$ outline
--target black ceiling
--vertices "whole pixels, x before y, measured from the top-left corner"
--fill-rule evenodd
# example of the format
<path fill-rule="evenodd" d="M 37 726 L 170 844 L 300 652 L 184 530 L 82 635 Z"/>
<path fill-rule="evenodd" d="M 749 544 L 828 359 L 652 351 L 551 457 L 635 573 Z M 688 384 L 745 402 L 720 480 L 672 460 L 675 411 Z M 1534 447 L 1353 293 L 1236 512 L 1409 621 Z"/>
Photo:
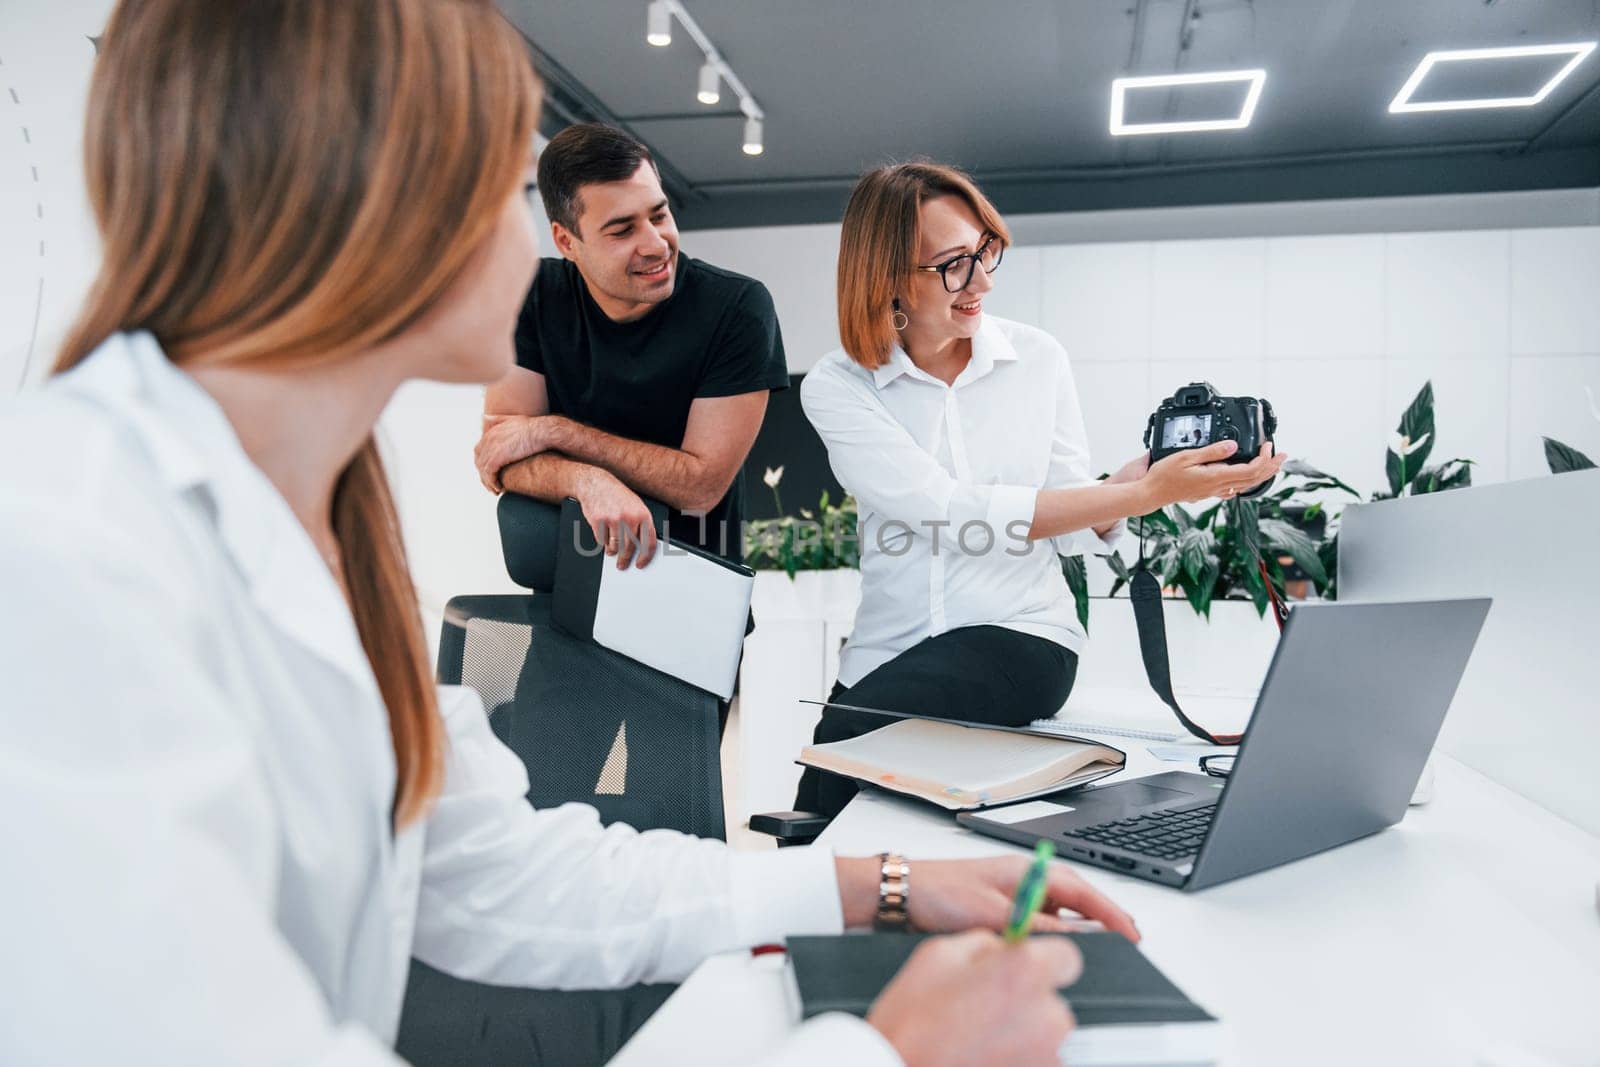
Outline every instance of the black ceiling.
<path fill-rule="evenodd" d="M 1600 0 L 790 0 L 683 0 L 687 8 L 766 111 L 764 155 L 751 158 L 740 151 L 742 121 L 729 90 L 714 108 L 694 100 L 700 53 L 680 28 L 667 49 L 645 43 L 646 0 L 502 1 L 502 7 L 533 43 L 550 85 L 547 132 L 584 117 L 621 122 L 657 152 L 683 228 L 834 221 L 857 173 L 874 163 L 923 155 L 967 167 L 1007 213 L 1565 187 L 1600 186 L 1600 54 L 1591 55 L 1540 105 L 1528 108 L 1390 115 L 1387 106 L 1426 51 L 1594 40 L 1600 36 Z M 1252 126 L 1244 130 L 1115 138 L 1107 132 L 1110 86 L 1116 76 L 1253 68 L 1268 72 Z M 1420 100 L 1459 92 L 1520 93 L 1541 82 L 1559 61 L 1527 60 L 1489 68 L 1443 67 L 1423 85 Z M 1187 98 L 1135 94 L 1128 118 L 1190 117 L 1196 107 L 1237 103 L 1237 86 Z"/>

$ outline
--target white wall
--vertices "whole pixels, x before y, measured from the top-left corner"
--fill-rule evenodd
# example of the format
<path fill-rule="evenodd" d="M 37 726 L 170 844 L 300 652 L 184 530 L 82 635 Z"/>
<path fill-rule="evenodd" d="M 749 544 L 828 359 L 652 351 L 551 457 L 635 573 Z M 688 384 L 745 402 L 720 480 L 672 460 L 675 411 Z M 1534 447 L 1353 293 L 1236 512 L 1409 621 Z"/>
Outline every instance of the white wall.
<path fill-rule="evenodd" d="M 0 3 L 0 397 L 11 394 L 24 380 L 38 381 L 51 362 L 92 278 L 98 262 L 98 243 L 83 190 L 82 167 L 83 119 L 94 49 L 88 37 L 101 34 L 112 0 L 64 0 L 54 3 Z"/>
<path fill-rule="evenodd" d="M 98 240 L 84 193 L 82 163 L 83 122 L 94 49 L 89 38 L 101 34 L 113 0 L 62 0 L 53 4 L 0 4 L 0 281 L 0 398 L 42 381 L 98 268 Z M 501 562 L 492 498 L 476 481 L 471 458 L 481 416 L 482 388 L 412 383 L 398 393 L 382 421 L 380 433 L 431 642 L 435 640 L 444 601 L 455 594 L 514 591 Z M 534 204 L 535 226 L 542 244 L 548 247 L 548 223 Z"/>
<path fill-rule="evenodd" d="M 1265 395 L 1280 413 L 1282 447 L 1368 491 L 1382 487 L 1385 442 L 1404 407 L 1426 379 L 1434 382 L 1438 431 L 1435 456 L 1476 459 L 1475 479 L 1486 482 L 1546 474 L 1540 435 L 1551 435 L 1600 456 L 1600 416 L 1592 414 L 1585 386 L 1600 397 L 1600 235 L 1592 192 L 1424 198 L 1416 218 L 1448 229 L 1413 232 L 1363 232 L 1372 221 L 1401 225 L 1392 201 L 1350 201 L 1292 213 L 1283 205 L 1087 215 L 1065 224 L 1060 217 L 1012 220 L 1021 243 L 1034 233 L 1075 229 L 1098 239 L 1085 242 L 1022 243 L 1008 252 L 986 303 L 992 313 L 1040 325 L 1060 339 L 1073 359 L 1096 465 L 1109 470 L 1138 451 L 1146 418 L 1160 398 L 1193 378 L 1207 378 L 1225 392 Z M 683 246 L 694 254 L 763 279 L 773 291 L 794 371 L 804 370 L 837 341 L 830 265 L 838 253 L 836 225 L 686 233 Z M 1172 232 L 1217 232 L 1226 221 L 1236 232 L 1279 231 L 1280 236 L 1164 237 Z M 1480 228 L 1498 220 L 1571 224 Z M 1294 233 L 1286 220 L 1343 232 Z M 1109 240 L 1120 229 L 1139 238 Z"/>
<path fill-rule="evenodd" d="M 773 295 L 791 373 L 806 370 L 829 350 L 839 346 L 835 296 L 840 227 L 835 223 L 813 225 L 696 231 L 681 234 L 680 250 L 689 255 L 761 280 Z"/>

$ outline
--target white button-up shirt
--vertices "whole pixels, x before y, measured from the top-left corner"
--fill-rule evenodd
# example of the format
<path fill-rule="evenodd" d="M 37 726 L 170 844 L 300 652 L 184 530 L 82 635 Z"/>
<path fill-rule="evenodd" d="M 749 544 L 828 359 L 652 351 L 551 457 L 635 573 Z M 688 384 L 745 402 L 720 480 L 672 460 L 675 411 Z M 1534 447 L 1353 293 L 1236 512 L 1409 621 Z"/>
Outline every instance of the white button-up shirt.
<path fill-rule="evenodd" d="M 1038 543 L 1025 540 L 1040 489 L 1092 484 L 1093 475 L 1077 392 L 1065 352 L 1050 334 L 1030 326 L 985 315 L 972 342 L 971 361 L 950 386 L 918 368 L 898 346 L 880 369 L 865 371 L 841 349 L 828 354 L 806 375 L 802 388 L 803 409 L 827 447 L 831 468 L 858 505 L 862 588 L 854 629 L 841 657 L 839 680 L 849 686 L 916 643 L 955 628 L 988 624 L 1039 636 L 1078 652 L 1086 641 L 1056 555 L 1108 552 L 1126 524 L 1119 523 L 1104 540 L 1088 528 Z"/>
<path fill-rule="evenodd" d="M 430 817 L 393 835 L 389 820 L 396 776 L 385 708 L 344 597 L 286 503 L 244 452 L 222 410 L 144 334 L 115 336 L 78 369 L 0 411 L 0 831 L 7 859 L 0 881 L 1 996 L 8 1022 L 0 1032 L 0 1062 L 38 1064 L 387 1064 L 411 955 L 459 976 L 500 984 L 579 989 L 683 978 L 705 955 L 803 932 L 838 932 L 842 923 L 832 856 L 824 849 L 735 854 L 722 843 L 600 824 L 593 809 L 575 804 L 537 813 L 525 802 L 526 769 L 493 735 L 475 692 L 441 690 L 449 740 L 446 787 Z M 860 1021 L 834 1015 L 802 1029 L 774 1061 L 898 1063 L 884 1039 Z"/>

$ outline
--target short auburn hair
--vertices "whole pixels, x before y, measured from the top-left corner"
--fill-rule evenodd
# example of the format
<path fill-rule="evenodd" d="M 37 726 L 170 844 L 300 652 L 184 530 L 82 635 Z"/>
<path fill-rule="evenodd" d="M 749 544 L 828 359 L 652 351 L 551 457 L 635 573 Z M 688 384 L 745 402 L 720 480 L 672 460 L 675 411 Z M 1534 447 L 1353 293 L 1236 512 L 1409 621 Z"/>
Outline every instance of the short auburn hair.
<path fill-rule="evenodd" d="M 845 353 L 869 371 L 885 364 L 898 339 L 891 320 L 894 300 L 902 291 L 908 294 L 920 243 L 920 208 L 926 201 L 943 196 L 957 196 L 972 209 L 983 229 L 1010 245 L 1010 233 L 998 211 L 967 174 L 953 167 L 924 160 L 887 165 L 865 172 L 853 189 L 843 218 L 837 276 L 837 305 L 840 336 Z"/>

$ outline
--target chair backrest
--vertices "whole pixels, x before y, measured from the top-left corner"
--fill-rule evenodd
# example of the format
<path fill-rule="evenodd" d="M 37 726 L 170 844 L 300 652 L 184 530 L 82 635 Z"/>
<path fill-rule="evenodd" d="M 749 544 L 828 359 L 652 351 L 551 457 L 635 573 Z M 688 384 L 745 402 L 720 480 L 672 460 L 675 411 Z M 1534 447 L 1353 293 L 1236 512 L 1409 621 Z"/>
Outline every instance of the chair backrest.
<path fill-rule="evenodd" d="M 720 766 L 719 706 L 714 696 L 603 647 L 571 637 L 551 625 L 548 594 L 460 596 L 446 604 L 437 675 L 441 683 L 470 685 L 482 695 L 494 732 L 523 760 L 530 778 L 529 800 L 538 808 L 576 801 L 593 805 L 606 823 L 621 821 L 640 829 L 669 828 L 705 837 L 726 838 Z M 525 561 L 513 566 L 510 558 L 533 546 L 554 550 L 558 508 L 527 500 L 528 507 L 514 504 L 515 527 L 501 526 L 509 570 L 515 579 L 553 573 L 553 567 Z"/>

